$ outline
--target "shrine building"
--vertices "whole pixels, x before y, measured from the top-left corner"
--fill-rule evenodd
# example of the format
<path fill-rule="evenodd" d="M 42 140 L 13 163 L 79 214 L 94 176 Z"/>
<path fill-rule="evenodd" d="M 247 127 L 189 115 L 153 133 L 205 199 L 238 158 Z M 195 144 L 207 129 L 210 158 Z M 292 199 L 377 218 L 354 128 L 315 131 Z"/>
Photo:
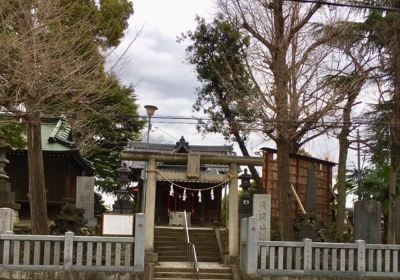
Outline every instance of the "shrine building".
<path fill-rule="evenodd" d="M 146 228 L 145 251 L 149 254 L 154 253 L 154 228 L 156 224 L 180 224 L 179 214 L 183 210 L 190 212 L 192 225 L 216 225 L 221 224 L 221 206 L 223 191 L 226 186 L 229 192 L 228 199 L 229 207 L 227 215 L 229 232 L 228 241 L 228 256 L 239 257 L 238 172 L 239 166 L 244 165 L 263 166 L 263 159 L 259 157 L 244 157 L 236 156 L 231 146 L 198 146 L 190 145 L 183 137 L 175 145 L 163 144 L 152 144 L 131 142 L 126 150 L 122 152 L 121 159 L 127 161 L 132 170 L 136 171 L 143 169 L 146 173 L 144 180 L 139 180 L 139 193 L 135 196 L 145 198 L 137 202 L 142 205 L 141 209 L 146 215 Z M 173 216 L 178 212 L 178 217 Z M 144 187 L 140 187 L 142 181 Z"/>
<path fill-rule="evenodd" d="M 230 179 L 225 176 L 229 171 L 229 166 L 214 164 L 201 164 L 199 167 L 200 177 L 190 176 L 190 170 L 186 171 L 188 164 L 176 164 L 164 162 L 158 162 L 157 167 L 158 173 L 156 190 L 155 225 L 181 225 L 181 220 L 182 216 L 177 216 L 179 212 L 187 211 L 191 220 L 191 225 L 202 226 L 218 226 L 224 223 L 221 220 L 222 198 L 226 190 L 227 184 Z M 198 154 L 196 155 L 208 154 L 224 156 L 235 156 L 232 145 L 215 146 L 197 145 L 189 145 L 182 136 L 179 142 L 175 144 L 163 144 L 135 142 L 130 142 L 126 150 L 136 153 L 147 152 L 153 153 L 186 154 Z M 142 209 L 143 185 L 141 179 L 136 192 L 136 206 L 137 211 Z M 145 162 L 131 162 L 127 164 L 136 171 L 145 169 Z M 183 173 L 187 173 L 187 176 L 182 176 Z"/>

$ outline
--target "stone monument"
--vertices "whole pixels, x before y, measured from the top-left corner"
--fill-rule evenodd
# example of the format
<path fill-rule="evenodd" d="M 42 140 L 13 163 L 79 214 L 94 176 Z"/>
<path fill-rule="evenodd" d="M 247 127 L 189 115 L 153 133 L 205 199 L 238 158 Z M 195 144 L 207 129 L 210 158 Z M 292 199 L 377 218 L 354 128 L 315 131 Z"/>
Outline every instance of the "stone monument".
<path fill-rule="evenodd" d="M 258 239 L 262 241 L 269 241 L 271 237 L 271 194 L 253 194 L 253 216 L 257 218 L 257 229 Z"/>
<path fill-rule="evenodd" d="M 76 189 L 76 208 L 83 209 L 84 211 L 84 216 L 87 221 L 89 226 L 93 226 L 97 224 L 96 220 L 94 216 L 94 177 L 84 176 L 77 176 Z"/>
<path fill-rule="evenodd" d="M 11 147 L 7 144 L 1 132 L 0 133 L 0 208 L 9 208 L 13 210 L 13 222 L 16 223 L 18 222 L 18 210 L 20 209 L 20 205 L 15 202 L 15 193 L 11 189 L 11 185 L 8 181 L 9 178 L 5 172 L 4 169 L 6 165 L 9 162 L 6 157 L 6 152 L 11 151 Z"/>
<path fill-rule="evenodd" d="M 380 202 L 373 200 L 360 200 L 355 202 L 354 209 L 354 220 L 355 240 L 363 240 L 367 243 L 374 244 L 381 244 L 381 206 Z"/>
<path fill-rule="evenodd" d="M 13 218 L 14 214 L 13 213 L 13 209 L 9 208 L 0 208 L 0 234 L 3 233 L 12 233 L 13 231 Z"/>
<path fill-rule="evenodd" d="M 306 198 L 305 209 L 307 214 L 315 213 L 316 197 L 316 193 L 317 185 L 316 181 L 315 168 L 313 164 L 310 164 L 308 168 L 307 179 Z"/>
<path fill-rule="evenodd" d="M 301 213 L 297 214 L 296 221 L 294 225 L 296 240 L 301 241 L 306 238 L 310 239 L 313 241 L 322 241 L 321 236 L 319 232 L 319 227 L 317 219 L 315 214 L 316 210 L 316 194 L 317 184 L 314 165 L 310 164 L 308 168 L 307 177 L 307 184 L 305 202 L 305 209 L 306 213 Z"/>

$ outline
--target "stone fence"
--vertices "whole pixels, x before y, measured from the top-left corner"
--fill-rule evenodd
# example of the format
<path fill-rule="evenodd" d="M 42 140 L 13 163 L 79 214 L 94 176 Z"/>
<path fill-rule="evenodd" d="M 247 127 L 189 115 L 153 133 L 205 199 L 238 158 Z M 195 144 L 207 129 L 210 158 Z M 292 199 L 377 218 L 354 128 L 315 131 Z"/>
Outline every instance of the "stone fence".
<path fill-rule="evenodd" d="M 360 277 L 400 277 L 399 266 L 399 261 L 400 245 L 367 244 L 362 240 L 358 240 L 354 243 L 331 243 L 313 242 L 309 239 L 305 239 L 301 242 L 269 241 L 259 241 L 256 234 L 257 222 L 256 218 L 252 217 L 251 218 L 242 220 L 241 245 L 241 254 L 240 258 L 241 269 L 244 274 L 252 275 L 256 274 L 261 277 L 276 276 L 287 276 L 300 277 L 304 276 L 313 277 L 345 277 L 349 276 Z"/>
<path fill-rule="evenodd" d="M 115 237 L 93 236 L 76 236 L 71 232 L 66 232 L 64 236 L 0 234 L 0 271 L 8 270 L 17 271 L 65 271 L 88 272 L 92 271 L 99 272 L 135 272 L 142 273 L 144 270 L 144 259 L 145 219 L 144 214 L 135 214 L 135 237 Z"/>

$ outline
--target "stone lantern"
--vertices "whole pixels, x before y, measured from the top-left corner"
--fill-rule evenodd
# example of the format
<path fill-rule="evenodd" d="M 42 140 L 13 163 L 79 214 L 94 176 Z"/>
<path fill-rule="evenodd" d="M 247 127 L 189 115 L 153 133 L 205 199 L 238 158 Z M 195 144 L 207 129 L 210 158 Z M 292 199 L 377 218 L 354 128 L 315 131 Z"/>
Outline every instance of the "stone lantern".
<path fill-rule="evenodd" d="M 130 175 L 131 177 L 132 173 L 131 169 L 127 167 L 125 163 L 121 166 L 121 167 L 117 169 L 119 176 L 119 181 L 121 185 L 120 189 L 116 191 L 117 200 L 114 202 L 113 206 L 113 210 L 115 213 L 126 214 L 130 214 L 134 213 L 134 203 L 131 201 L 128 187 L 131 182 Z"/>
<path fill-rule="evenodd" d="M 245 169 L 243 174 L 238 177 L 241 181 L 242 194 L 240 200 L 239 209 L 240 219 L 245 218 L 252 216 L 252 197 L 249 191 L 250 186 L 250 182 L 252 178 L 252 175 L 248 173 L 247 169 Z"/>
<path fill-rule="evenodd" d="M 12 150 L 9 144 L 7 143 L 6 142 L 4 137 L 2 133 L 0 131 L 0 180 L 8 180 L 9 178 L 5 172 L 4 169 L 5 167 L 9 162 L 6 157 L 6 154 L 7 152 Z"/>
<path fill-rule="evenodd" d="M 9 162 L 6 157 L 6 153 L 12 150 L 9 144 L 5 140 L 4 136 L 0 131 L 0 208 L 9 208 L 13 210 L 13 219 L 14 223 L 18 222 L 18 210 L 20 209 L 20 205 L 15 202 L 15 193 L 11 191 L 11 185 L 8 180 L 9 178 L 6 173 L 4 169 Z"/>

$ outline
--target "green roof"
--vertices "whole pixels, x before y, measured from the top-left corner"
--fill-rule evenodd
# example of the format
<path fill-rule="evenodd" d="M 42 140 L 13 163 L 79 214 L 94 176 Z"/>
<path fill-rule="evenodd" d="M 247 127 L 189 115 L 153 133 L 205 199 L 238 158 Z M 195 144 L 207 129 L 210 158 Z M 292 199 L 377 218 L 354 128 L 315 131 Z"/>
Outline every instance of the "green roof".
<path fill-rule="evenodd" d="M 75 161 L 85 169 L 89 174 L 93 173 L 91 162 L 83 158 L 76 146 L 72 140 L 71 127 L 65 119 L 60 118 L 56 119 L 43 119 L 41 124 L 41 128 L 42 148 L 43 152 L 52 153 L 50 152 L 61 153 L 67 153 L 71 154 Z"/>
<path fill-rule="evenodd" d="M 42 145 L 43 151 L 64 151 L 75 150 L 76 148 L 72 140 L 71 127 L 64 119 L 60 119 L 56 122 L 48 122 L 44 121 L 41 125 L 42 141 Z"/>

